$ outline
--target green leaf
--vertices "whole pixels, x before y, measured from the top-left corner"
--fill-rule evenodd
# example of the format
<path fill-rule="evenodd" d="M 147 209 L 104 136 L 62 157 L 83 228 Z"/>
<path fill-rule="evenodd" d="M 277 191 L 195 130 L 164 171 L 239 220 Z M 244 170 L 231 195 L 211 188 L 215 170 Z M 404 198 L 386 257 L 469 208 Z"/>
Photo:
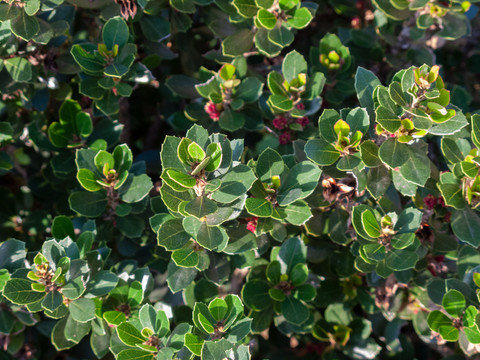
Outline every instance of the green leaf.
<path fill-rule="evenodd" d="M 304 198 L 311 194 L 316 187 L 322 171 L 315 165 L 308 161 L 304 161 L 297 164 L 290 169 L 287 174 L 286 177 L 281 179 L 281 185 L 278 191 L 277 202 L 278 200 L 279 205 L 284 206 L 293 203 L 293 202 Z"/>
<path fill-rule="evenodd" d="M 199 253 L 195 250 L 193 242 L 189 242 L 182 249 L 174 250 L 171 257 L 177 266 L 182 267 L 196 267 L 199 262 Z"/>
<path fill-rule="evenodd" d="M 278 259 L 281 266 L 281 270 L 282 274 L 290 275 L 290 271 L 299 263 L 305 263 L 307 250 L 305 245 L 303 241 L 298 237 L 294 237 L 289 239 L 283 243 L 278 253 Z"/>
<path fill-rule="evenodd" d="M 86 138 L 91 134 L 93 130 L 93 126 L 91 118 L 89 114 L 82 112 L 78 112 L 75 118 L 75 124 L 77 131 L 78 135 L 84 138 Z"/>
<path fill-rule="evenodd" d="M 395 250 L 389 252 L 386 256 L 386 262 L 388 266 L 392 269 L 396 271 L 400 271 L 409 269 L 414 267 L 418 260 L 418 256 L 416 252 L 407 250 Z"/>
<path fill-rule="evenodd" d="M 196 240 L 198 244 L 205 248 L 209 250 L 214 250 L 221 245 L 224 244 L 226 245 L 228 241 L 228 236 L 226 232 L 222 227 L 214 226 L 210 226 L 203 222 L 200 227 L 197 233 Z"/>
<path fill-rule="evenodd" d="M 471 126 L 472 128 L 471 133 L 471 137 L 473 144 L 478 148 L 476 149 L 480 149 L 480 115 L 476 114 L 473 114 L 471 118 Z M 464 159 L 459 159 L 462 160 Z"/>
<path fill-rule="evenodd" d="M 378 155 L 378 147 L 375 143 L 375 142 L 371 140 L 366 140 L 368 141 L 363 141 L 360 146 L 360 147 L 361 158 L 365 165 L 371 168 L 379 166 L 383 163 L 382 162 Z"/>
<path fill-rule="evenodd" d="M 251 327 L 252 319 L 248 318 L 243 318 L 235 323 L 229 330 L 225 340 L 227 340 L 232 343 L 238 343 L 244 339 L 251 331 Z"/>
<path fill-rule="evenodd" d="M 152 352 L 144 351 L 146 350 L 134 349 L 126 349 L 119 352 L 116 358 L 118 360 L 153 360 L 155 356 Z"/>
<path fill-rule="evenodd" d="M 216 298 L 210 302 L 208 306 L 208 308 L 211 314 L 215 320 L 219 321 L 225 319 L 225 315 L 226 315 L 228 311 L 228 307 L 226 301 L 220 298 Z"/>
<path fill-rule="evenodd" d="M 292 17 L 287 20 L 288 24 L 294 28 L 297 29 L 302 29 L 306 27 L 310 23 L 313 18 L 313 17 L 310 11 L 307 7 L 302 7 L 297 9 L 293 12 Z"/>
<path fill-rule="evenodd" d="M 271 203 L 265 199 L 257 198 L 247 198 L 245 205 L 246 210 L 252 215 L 259 217 L 269 217 L 272 215 L 273 211 L 273 207 Z"/>
<path fill-rule="evenodd" d="M 297 263 L 292 269 L 290 273 L 289 279 L 292 283 L 292 285 L 297 286 L 298 286 L 306 282 L 309 272 L 307 265 L 305 264 Z"/>
<path fill-rule="evenodd" d="M 265 55 L 269 57 L 277 56 L 281 52 L 282 48 L 276 44 L 271 41 L 268 36 L 270 31 L 263 29 L 258 29 L 255 35 L 255 44 L 260 53 Z"/>
<path fill-rule="evenodd" d="M 476 316 L 478 315 L 478 311 L 476 307 L 472 305 L 468 306 L 463 315 L 462 320 L 463 325 L 465 328 L 469 327 L 473 327 L 475 326 Z"/>
<path fill-rule="evenodd" d="M 358 67 L 355 77 L 355 87 L 358 99 L 362 107 L 366 108 L 368 112 L 371 120 L 375 118 L 373 96 L 374 89 L 378 86 L 382 84 L 377 77 L 371 71 L 367 70 L 362 67 Z"/>
<path fill-rule="evenodd" d="M 232 3 L 233 5 L 237 10 L 240 15 L 246 18 L 250 18 L 254 17 L 257 13 L 258 8 L 256 5 L 254 0 L 234 0 Z"/>
<path fill-rule="evenodd" d="M 115 161 L 113 155 L 105 151 L 101 150 L 96 155 L 94 159 L 94 162 L 96 167 L 100 173 L 103 173 L 105 166 L 108 170 L 113 169 L 114 169 L 115 165 Z"/>
<path fill-rule="evenodd" d="M 340 157 L 340 152 L 330 143 L 322 139 L 311 139 L 306 143 L 305 148 L 305 153 L 307 157 L 315 163 L 321 166 L 328 166 L 334 164 Z"/>
<path fill-rule="evenodd" d="M 55 217 L 52 223 L 51 232 L 53 236 L 57 239 L 63 239 L 69 236 L 73 240 L 76 238 L 73 224 L 69 217 L 62 215 Z"/>
<path fill-rule="evenodd" d="M 398 81 L 395 81 L 390 84 L 388 91 L 390 97 L 397 105 L 401 106 L 405 106 L 407 105 L 401 85 Z"/>
<path fill-rule="evenodd" d="M 121 48 L 128 42 L 129 34 L 129 30 L 127 25 L 124 20 L 120 17 L 113 17 L 108 20 L 105 24 L 102 30 L 102 38 L 108 50 L 113 50 L 115 45 L 118 45 L 119 48 Z"/>
<path fill-rule="evenodd" d="M 273 95 L 274 94 L 279 95 L 288 96 L 288 94 L 283 84 L 284 79 L 282 75 L 275 71 L 271 71 L 268 75 L 267 79 L 267 83 L 269 88 Z"/>
<path fill-rule="evenodd" d="M 42 299 L 46 295 L 43 293 L 37 292 L 33 290 L 31 286 L 32 282 L 28 280 L 14 278 L 8 281 L 7 282 L 3 290 L 3 296 L 13 303 L 19 305 L 26 305 L 34 303 Z"/>
<path fill-rule="evenodd" d="M 376 116 L 376 120 L 385 130 L 389 132 L 394 133 L 400 128 L 401 124 L 401 119 L 393 112 L 389 109 L 382 106 L 379 106 L 375 111 Z M 388 140 L 393 140 L 392 138 Z"/>
<path fill-rule="evenodd" d="M 204 345 L 202 351 L 201 360 L 215 360 L 222 359 L 226 357 L 226 352 L 232 348 L 232 344 L 228 340 L 222 339 L 218 341 L 207 341 Z"/>
<path fill-rule="evenodd" d="M 286 97 L 288 96 L 272 94 L 268 99 L 268 105 L 276 111 L 281 112 L 287 112 L 293 109 L 293 102 L 290 98 Z"/>
<path fill-rule="evenodd" d="M 456 115 L 451 118 L 451 119 L 439 124 L 437 124 L 428 129 L 428 133 L 439 136 L 446 135 L 450 135 L 455 133 L 459 131 L 463 128 L 469 124 L 464 114 L 460 111 L 456 111 Z"/>
<path fill-rule="evenodd" d="M 241 254 L 257 248 L 258 247 L 255 235 L 244 227 L 240 227 L 236 228 L 232 228 L 226 229 L 229 237 L 229 242 L 227 246 L 223 250 L 224 253 L 233 255 L 236 254 Z"/>
<path fill-rule="evenodd" d="M 191 142 L 187 147 L 187 150 L 188 154 L 193 161 L 194 162 L 200 162 L 204 159 L 206 155 L 203 149 L 197 144 L 195 142 Z"/>
<path fill-rule="evenodd" d="M 315 297 L 316 296 L 316 292 L 315 287 L 309 284 L 304 284 L 297 287 L 295 297 L 306 302 L 312 301 Z"/>
<path fill-rule="evenodd" d="M 168 0 L 170 1 L 170 5 L 176 10 L 182 13 L 194 13 L 196 9 L 194 1 L 190 0 Z"/>
<path fill-rule="evenodd" d="M 417 143 L 413 144 L 407 148 L 405 148 L 405 152 L 408 157 L 406 162 L 400 167 L 400 172 L 403 178 L 408 181 L 419 186 L 424 186 L 427 181 L 430 177 L 431 172 L 430 161 L 427 155 L 427 144 L 422 141 L 418 141 Z"/>
<path fill-rule="evenodd" d="M 452 230 L 459 240 L 463 241 L 475 247 L 480 246 L 480 239 L 478 235 L 480 231 L 480 219 L 476 212 L 468 208 L 461 211 L 454 211 L 452 215 L 451 224 Z"/>
<path fill-rule="evenodd" d="M 12 78 L 14 80 L 18 82 L 27 82 L 31 80 L 32 76 L 32 67 L 30 63 L 26 59 L 19 57 L 14 57 L 5 60 L 4 63 L 6 69 Z"/>
<path fill-rule="evenodd" d="M 46 296 L 44 298 L 41 303 L 43 308 L 46 310 L 54 312 L 58 307 L 62 305 L 63 301 L 63 298 L 61 294 L 57 291 L 49 291 L 51 292 L 47 292 Z"/>
<path fill-rule="evenodd" d="M 255 170 L 261 182 L 272 182 L 272 177 L 281 175 L 285 169 L 285 165 L 283 160 L 279 153 L 271 148 L 268 148 L 262 152 L 258 158 L 256 165 Z"/>
<path fill-rule="evenodd" d="M 458 340 L 459 335 L 459 331 L 456 327 L 452 326 L 441 326 L 437 329 L 443 339 L 447 341 L 451 341 L 453 342 Z"/>
<path fill-rule="evenodd" d="M 406 233 L 415 233 L 420 226 L 421 225 L 423 213 L 419 210 L 413 207 L 410 207 L 403 210 L 399 216 L 395 224 L 394 230 L 399 234 Z"/>
<path fill-rule="evenodd" d="M 60 351 L 68 349 L 75 345 L 75 342 L 66 339 L 65 334 L 65 329 L 67 321 L 67 318 L 63 318 L 56 323 L 51 333 L 51 339 L 50 337 L 51 342 L 58 351 Z"/>
<path fill-rule="evenodd" d="M 121 194 L 121 198 L 124 202 L 129 203 L 135 203 L 140 201 L 144 199 L 148 195 L 150 191 L 153 187 L 152 182 L 150 178 L 147 174 L 143 174 L 136 176 L 134 176 L 132 181 L 129 185 L 127 190 Z"/>
<path fill-rule="evenodd" d="M 452 289 L 445 294 L 442 300 L 442 305 L 447 312 L 449 314 L 454 317 L 458 318 L 462 316 L 466 306 L 465 298 L 462 293 L 456 290 Z"/>
<path fill-rule="evenodd" d="M 220 165 L 222 161 L 223 157 L 221 146 L 219 143 L 210 143 L 207 148 L 206 155 L 210 157 L 210 159 L 207 164 L 205 168 L 206 171 L 211 172 L 217 170 Z"/>
<path fill-rule="evenodd" d="M 91 323 L 81 323 L 77 322 L 70 316 L 69 316 L 65 325 L 65 337 L 66 339 L 75 343 L 79 343 L 91 330 Z"/>
<path fill-rule="evenodd" d="M 173 261 L 170 261 L 167 268 L 167 281 L 169 289 L 174 293 L 184 290 L 188 286 L 190 285 L 195 278 L 198 272 L 198 270 L 194 268 L 190 268 L 180 267 L 176 265 Z"/>
<path fill-rule="evenodd" d="M 13 4 L 14 3 L 9 3 L 11 4 L 4 2 L 0 3 L 0 21 L 5 22 L 5 21 L 13 19 L 19 16 L 21 12 L 21 9 Z M 10 28 L 7 24 L 7 28 Z"/>
<path fill-rule="evenodd" d="M 143 33 L 148 40 L 157 42 L 162 40 L 169 36 L 171 31 L 171 27 L 169 21 L 162 16 L 143 16 L 140 24 Z"/>
<path fill-rule="evenodd" d="M 329 323 L 338 324 L 342 325 L 347 326 L 352 322 L 353 318 L 352 314 L 349 310 L 348 305 L 344 303 L 332 303 L 327 306 L 325 313 L 325 320 L 329 322 Z"/>
<path fill-rule="evenodd" d="M 370 260 L 375 261 L 382 261 L 385 257 L 386 252 L 385 250 L 385 246 L 381 244 L 375 243 L 371 243 L 373 244 L 369 244 L 363 245 L 363 249 L 366 257 Z"/>
<path fill-rule="evenodd" d="M 442 18 L 442 30 L 438 32 L 438 36 L 442 37 L 448 40 L 454 40 L 466 34 L 469 30 L 470 25 L 465 15 L 452 11 L 448 11 Z"/>
<path fill-rule="evenodd" d="M 212 196 L 212 199 L 218 202 L 226 204 L 230 203 L 238 198 L 249 190 L 256 179 L 256 177 L 251 168 L 241 163 L 230 170 L 221 179 L 222 182 L 219 189 L 214 192 Z"/>
<path fill-rule="evenodd" d="M 270 287 L 267 282 L 259 279 L 255 279 L 247 281 L 242 290 L 242 298 L 246 306 L 255 311 L 260 311 L 266 309 L 273 302 L 269 295 L 269 291 Z"/>
<path fill-rule="evenodd" d="M 93 276 L 90 280 L 87 285 L 87 293 L 96 297 L 100 297 L 105 295 L 115 288 L 119 280 L 117 276 L 113 273 L 109 271 L 105 270 L 101 270 Z"/>
<path fill-rule="evenodd" d="M 25 243 L 26 242 L 14 239 L 10 239 L 0 243 L 0 269 L 4 269 L 12 273 L 17 269 L 23 266 L 26 256 Z"/>
<path fill-rule="evenodd" d="M 190 333 L 186 333 L 188 334 L 185 334 L 185 345 L 194 355 L 201 356 L 202 349 L 205 341 L 198 336 Z"/>
<path fill-rule="evenodd" d="M 115 311 L 106 311 L 103 315 L 104 320 L 110 325 L 114 325 L 117 326 L 124 322 L 126 322 L 126 315 L 122 312 L 114 310 Z"/>
<path fill-rule="evenodd" d="M 163 174 L 167 175 L 167 178 L 163 177 L 161 178 L 168 183 L 166 184 L 173 185 L 171 187 L 178 191 L 182 191 L 186 189 L 183 188 L 193 188 L 197 182 L 195 178 L 190 175 L 183 172 L 172 169 L 165 169 Z M 168 178 L 177 184 L 172 184 L 171 182 L 167 182 Z"/>
<path fill-rule="evenodd" d="M 209 214 L 214 213 L 218 208 L 215 202 L 211 200 L 204 196 L 201 196 L 189 202 L 185 206 L 184 211 L 191 215 L 195 216 L 196 218 L 200 219 L 204 217 Z"/>
<path fill-rule="evenodd" d="M 288 53 L 285 57 L 282 64 L 282 72 L 285 79 L 290 83 L 292 80 L 297 78 L 300 73 L 307 73 L 308 69 L 308 65 L 304 58 L 301 54 L 294 50 Z"/>
<path fill-rule="evenodd" d="M 396 8 L 393 4 L 393 2 L 386 0 L 372 0 L 373 4 L 379 9 L 388 17 L 394 20 L 403 20 L 410 16 L 411 12 L 407 9 L 401 10 Z"/>
<path fill-rule="evenodd" d="M 33 16 L 28 16 L 25 11 L 20 11 L 20 15 L 17 17 L 11 20 L 10 26 L 13 33 L 18 37 L 28 42 L 40 31 L 40 26 L 38 20 Z"/>
<path fill-rule="evenodd" d="M 475 329 L 477 328 L 469 328 L 465 327 L 463 330 L 468 341 L 473 344 L 479 344 L 480 342 L 480 332 Z"/>
<path fill-rule="evenodd" d="M 79 92 L 83 95 L 87 96 L 93 99 L 101 99 L 105 95 L 106 91 L 99 86 L 96 78 L 86 78 L 80 82 L 79 87 Z M 103 68 L 102 64 L 96 62 L 96 59 L 85 59 L 79 54 L 74 55 L 75 52 L 81 52 L 80 48 L 74 46 L 71 51 L 72 55 L 77 62 L 81 67 L 80 62 L 84 66 L 91 66 L 96 69 L 99 73 Z"/>
<path fill-rule="evenodd" d="M 257 14 L 257 18 L 256 18 L 260 24 L 261 25 L 265 28 L 271 30 L 275 27 L 277 23 L 277 19 L 274 14 L 265 9 L 260 9 Z"/>
<path fill-rule="evenodd" d="M 80 169 L 77 173 L 77 179 L 81 186 L 85 189 L 90 192 L 95 192 L 101 190 L 103 187 L 96 181 L 99 180 L 95 174 L 91 171 L 87 169 Z"/>
<path fill-rule="evenodd" d="M 283 26 L 277 26 L 273 29 L 266 32 L 268 41 L 281 48 L 288 46 L 293 42 L 294 38 L 292 31 Z M 273 50 L 270 48 L 269 46 L 269 50 Z"/>
<path fill-rule="evenodd" d="M 143 285 L 137 280 L 136 280 L 131 283 L 129 288 L 127 298 L 128 296 L 128 304 L 133 307 L 137 307 L 138 306 L 142 303 L 144 296 L 143 289 Z"/>
<path fill-rule="evenodd" d="M 407 145 L 399 142 L 395 139 L 389 139 L 380 146 L 379 151 L 379 158 L 390 167 L 393 168 L 399 167 L 406 163 L 408 159 L 410 154 L 409 149 Z"/>
<path fill-rule="evenodd" d="M 170 187 L 164 183 L 160 190 L 161 196 L 164 203 L 168 209 L 174 212 L 179 212 L 179 206 L 182 202 L 191 200 L 194 198 L 189 191 L 179 192 L 174 190 Z"/>
<path fill-rule="evenodd" d="M 84 216 L 89 217 L 97 217 L 101 215 L 105 209 L 107 204 L 107 200 L 106 195 L 103 191 L 101 192 L 94 192 L 78 191 L 80 192 L 75 192 L 70 195 L 68 201 L 72 210 Z"/>
<path fill-rule="evenodd" d="M 119 111 L 119 106 L 118 101 L 119 103 L 120 97 L 116 95 L 115 95 L 113 91 L 110 90 L 104 93 L 106 94 L 100 99 L 95 101 L 95 104 L 96 108 L 106 115 L 109 116 L 116 115 Z"/>
<path fill-rule="evenodd" d="M 436 184 L 443 197 L 445 204 L 454 208 L 460 210 L 465 208 L 466 202 L 464 197 L 462 193 L 462 187 L 458 184 Z"/>
<path fill-rule="evenodd" d="M 368 205 L 359 204 L 361 205 L 354 206 L 352 210 L 352 224 L 354 228 L 356 233 L 363 238 L 372 241 L 376 238 L 369 237 L 371 236 L 366 232 L 363 220 L 365 212 L 370 212 L 374 218 L 369 220 L 372 222 L 377 219 L 372 212 L 372 210 Z M 372 229 L 375 228 L 373 224 Z M 378 222 L 377 225 L 378 227 Z"/>
<path fill-rule="evenodd" d="M 121 173 L 130 169 L 133 161 L 133 158 L 132 153 L 130 149 L 126 144 L 124 144 L 116 146 L 112 154 L 114 158 L 115 168 L 117 172 Z"/>
<path fill-rule="evenodd" d="M 214 326 L 217 322 L 213 317 L 205 304 L 197 302 L 194 307 L 193 316 L 193 321 L 196 327 L 201 331 L 205 333 L 210 334 L 214 333 Z"/>
<path fill-rule="evenodd" d="M 133 325 L 127 322 L 122 323 L 116 328 L 119 339 L 126 345 L 131 346 L 135 346 L 138 344 L 143 344 L 146 340 L 138 329 Z"/>
<path fill-rule="evenodd" d="M 161 225 L 157 233 L 157 237 L 158 245 L 162 246 L 166 249 L 170 251 L 181 249 L 187 243 L 190 238 L 190 234 L 186 233 L 183 227 L 181 219 L 173 219 L 165 222 Z"/>
<path fill-rule="evenodd" d="M 363 228 L 368 235 L 372 238 L 378 238 L 382 234 L 380 226 L 378 222 L 373 214 L 370 210 L 366 210 L 361 213 L 361 219 L 363 227 Z"/>
<path fill-rule="evenodd" d="M 99 59 L 88 51 L 92 51 L 94 50 L 83 44 L 77 44 L 73 45 L 70 52 L 74 59 L 86 74 L 94 76 L 102 74 L 104 67 L 106 64 L 105 62 Z M 83 90 L 87 90 L 87 93 L 89 93 L 88 89 L 95 86 L 98 88 L 97 81 L 93 79 L 86 79 L 81 82 L 81 86 L 85 82 Z M 106 93 L 102 90 L 102 94 Z M 97 90 L 95 93 L 99 92 Z"/>
<path fill-rule="evenodd" d="M 305 322 L 309 318 L 310 312 L 306 306 L 299 300 L 291 296 L 287 296 L 285 300 L 281 304 L 281 311 L 287 322 L 291 323 L 295 325 L 300 325 Z"/>
<path fill-rule="evenodd" d="M 85 298 L 80 298 L 71 302 L 69 305 L 70 316 L 75 320 L 79 322 L 84 323 L 94 319 L 95 317 L 95 303 L 93 299 Z"/>
<path fill-rule="evenodd" d="M 302 200 L 298 200 L 286 206 L 284 210 L 286 214 L 286 221 L 293 225 L 300 226 L 305 224 L 312 216 L 310 208 L 306 202 Z"/>
<path fill-rule="evenodd" d="M 231 108 L 227 108 L 220 114 L 219 124 L 222 129 L 232 132 L 238 130 L 244 126 L 245 122 L 245 117 L 242 112 L 235 111 Z"/>
<path fill-rule="evenodd" d="M 233 57 L 242 55 L 250 50 L 253 44 L 253 40 L 255 35 L 254 32 L 249 29 L 242 29 L 234 34 L 227 37 L 222 43 L 222 49 L 223 55 Z"/>

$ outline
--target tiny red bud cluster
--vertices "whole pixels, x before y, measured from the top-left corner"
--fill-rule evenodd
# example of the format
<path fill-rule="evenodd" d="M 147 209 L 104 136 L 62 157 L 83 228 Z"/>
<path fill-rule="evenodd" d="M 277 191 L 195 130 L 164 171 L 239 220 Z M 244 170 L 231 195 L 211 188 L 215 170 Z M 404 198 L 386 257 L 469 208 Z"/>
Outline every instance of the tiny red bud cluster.
<path fill-rule="evenodd" d="M 279 142 L 282 146 L 283 145 L 290 143 L 292 140 L 292 135 L 290 131 L 284 131 L 279 137 Z"/>
<path fill-rule="evenodd" d="M 258 217 L 250 217 L 245 219 L 247 222 L 247 230 L 251 231 L 251 232 L 255 233 L 257 225 L 258 219 Z"/>
<path fill-rule="evenodd" d="M 280 130 L 288 127 L 288 123 L 286 118 L 283 116 L 277 116 L 273 121 L 273 125 L 275 128 Z"/>
<path fill-rule="evenodd" d="M 303 118 L 298 118 L 294 121 L 299 124 L 304 128 L 309 124 L 309 120 L 308 117 L 301 117 Z"/>
<path fill-rule="evenodd" d="M 218 121 L 221 113 L 216 104 L 211 101 L 210 101 L 208 102 L 207 102 L 204 108 L 205 111 L 213 121 Z"/>
<path fill-rule="evenodd" d="M 445 208 L 446 206 L 444 201 L 442 197 L 441 196 L 439 197 L 438 198 L 430 194 L 431 195 L 427 195 L 423 200 L 425 205 L 428 210 L 433 210 L 437 204 Z"/>

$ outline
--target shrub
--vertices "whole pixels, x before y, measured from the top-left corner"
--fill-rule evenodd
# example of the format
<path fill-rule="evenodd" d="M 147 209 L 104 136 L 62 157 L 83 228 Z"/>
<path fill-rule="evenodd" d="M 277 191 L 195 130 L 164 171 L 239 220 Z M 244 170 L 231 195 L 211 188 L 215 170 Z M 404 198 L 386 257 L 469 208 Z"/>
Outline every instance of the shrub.
<path fill-rule="evenodd" d="M 480 352 L 480 253 L 480 216 L 480 116 L 478 112 L 478 58 L 476 1 L 378 0 L 305 1 L 293 0 L 122 0 L 12 1 L 0 1 L 0 200 L 0 358 L 5 359 L 200 359 L 204 360 L 291 359 L 475 359 Z"/>

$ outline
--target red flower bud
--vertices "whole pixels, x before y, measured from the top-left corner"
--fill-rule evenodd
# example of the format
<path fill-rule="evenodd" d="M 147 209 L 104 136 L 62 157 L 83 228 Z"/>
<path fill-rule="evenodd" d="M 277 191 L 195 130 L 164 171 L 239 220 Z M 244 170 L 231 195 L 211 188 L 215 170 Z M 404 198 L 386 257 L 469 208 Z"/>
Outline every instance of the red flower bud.
<path fill-rule="evenodd" d="M 273 125 L 275 128 L 280 130 L 286 128 L 288 125 L 286 118 L 282 116 L 277 116 L 273 121 Z"/>
<path fill-rule="evenodd" d="M 292 141 L 291 133 L 289 131 L 285 131 L 284 133 L 279 136 L 279 143 L 283 145 L 288 143 Z"/>
<path fill-rule="evenodd" d="M 218 121 L 221 113 L 218 108 L 216 104 L 211 101 L 207 102 L 204 108 L 205 111 L 213 121 Z"/>

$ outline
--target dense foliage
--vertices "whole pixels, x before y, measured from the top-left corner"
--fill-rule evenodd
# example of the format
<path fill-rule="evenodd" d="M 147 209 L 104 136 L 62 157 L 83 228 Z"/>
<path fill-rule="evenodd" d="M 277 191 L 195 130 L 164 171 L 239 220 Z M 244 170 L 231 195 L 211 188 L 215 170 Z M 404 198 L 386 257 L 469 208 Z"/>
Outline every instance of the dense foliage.
<path fill-rule="evenodd" d="M 0 359 L 236 360 L 261 359 L 480 359 L 480 182 L 480 49 L 477 1 L 399 0 L 61 0 L 0 0 Z"/>

